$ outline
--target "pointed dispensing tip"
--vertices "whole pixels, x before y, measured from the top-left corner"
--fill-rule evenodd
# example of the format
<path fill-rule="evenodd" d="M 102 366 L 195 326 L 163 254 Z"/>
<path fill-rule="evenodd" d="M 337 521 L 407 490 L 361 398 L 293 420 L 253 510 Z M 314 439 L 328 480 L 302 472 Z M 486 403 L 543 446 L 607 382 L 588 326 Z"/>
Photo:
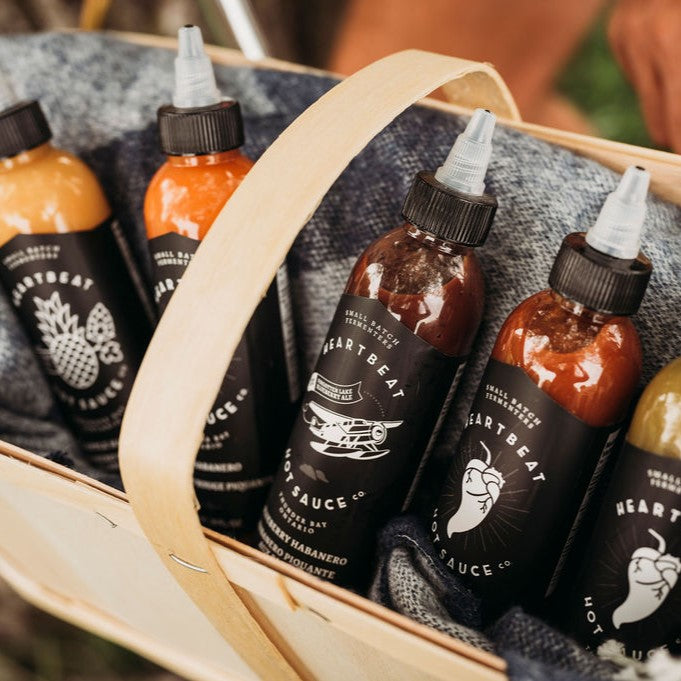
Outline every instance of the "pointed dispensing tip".
<path fill-rule="evenodd" d="M 496 118 L 490 111 L 476 108 L 464 132 L 459 135 L 446 160 L 438 169 L 435 175 L 436 179 L 452 189 L 474 195 L 483 195 L 485 187 L 484 181 L 492 151 L 492 139 Z"/>
<path fill-rule="evenodd" d="M 629 166 L 622 177 L 619 184 L 614 193 L 624 202 L 634 205 L 641 204 L 645 204 L 646 199 L 650 182 L 650 173 L 640 166 Z"/>
<path fill-rule="evenodd" d="M 636 258 L 640 250 L 642 233 L 645 219 L 646 201 L 650 179 L 650 173 L 639 166 L 629 166 L 615 189 L 607 198 L 596 222 L 586 233 L 586 242 L 597 251 L 616 258 L 628 260 Z"/>
<path fill-rule="evenodd" d="M 178 57 L 183 58 L 191 57 L 195 58 L 204 56 L 204 45 L 200 28 L 193 25 L 187 24 L 178 30 Z"/>
<path fill-rule="evenodd" d="M 186 25 L 178 30 L 178 54 L 175 60 L 175 91 L 173 97 L 173 106 L 180 108 L 194 108 L 212 105 L 221 101 L 221 97 L 216 85 L 215 78 L 212 65 L 204 50 L 204 45 L 200 28 L 196 26 Z"/>
<path fill-rule="evenodd" d="M 473 114 L 463 134 L 470 140 L 479 143 L 491 143 L 493 133 L 496 120 L 495 116 L 488 109 L 476 109 Z"/>

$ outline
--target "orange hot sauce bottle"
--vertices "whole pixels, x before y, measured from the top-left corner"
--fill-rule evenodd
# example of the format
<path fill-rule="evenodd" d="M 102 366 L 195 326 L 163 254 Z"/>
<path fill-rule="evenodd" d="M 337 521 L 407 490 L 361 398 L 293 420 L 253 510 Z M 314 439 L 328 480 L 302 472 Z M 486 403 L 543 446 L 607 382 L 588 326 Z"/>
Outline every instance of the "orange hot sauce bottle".
<path fill-rule="evenodd" d="M 286 273 L 284 265 L 252 318 L 234 356 L 209 416 L 195 467 L 195 486 L 203 522 L 224 532 L 244 532 L 254 524 L 282 452 L 293 415 L 296 396 L 297 367 L 293 361 L 295 350 L 291 336 Z M 221 209 L 237 188 L 254 163 L 239 150 L 245 139 L 239 103 L 219 98 L 210 62 L 204 53 L 200 30 L 187 25 L 179 31 L 179 55 L 176 61 L 176 90 L 174 100 L 183 104 L 162 106 L 158 113 L 161 147 L 168 158 L 151 180 L 145 197 L 144 214 L 152 261 L 155 300 L 161 315 L 192 257 Z M 221 101 L 201 105 L 205 99 Z"/>
<path fill-rule="evenodd" d="M 648 179 L 645 170 L 630 167 L 616 191 L 609 197 L 595 226 L 587 233 L 571 233 L 564 240 L 548 280 L 551 288 L 529 297 L 512 312 L 502 326 L 477 393 L 431 523 L 432 540 L 446 565 L 485 599 L 490 612 L 516 601 L 531 605 L 553 590 L 591 493 L 617 437 L 641 373 L 642 359 L 639 337 L 629 317 L 638 309 L 651 273 L 651 264 L 639 251 Z"/>
<path fill-rule="evenodd" d="M 0 279 L 38 354 L 63 413 L 77 437 L 84 456 L 93 467 L 110 472 L 118 471 L 118 434 L 127 399 L 151 332 L 150 316 L 145 311 L 133 267 L 127 259 L 128 250 L 101 187 L 93 172 L 77 157 L 50 144 L 51 131 L 37 100 L 18 103 L 0 113 Z"/>

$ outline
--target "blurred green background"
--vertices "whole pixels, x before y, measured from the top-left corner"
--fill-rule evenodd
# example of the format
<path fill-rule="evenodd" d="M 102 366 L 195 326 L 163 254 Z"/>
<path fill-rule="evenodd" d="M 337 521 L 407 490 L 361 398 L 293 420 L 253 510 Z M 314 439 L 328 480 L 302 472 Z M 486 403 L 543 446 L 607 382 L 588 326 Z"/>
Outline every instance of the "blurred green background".
<path fill-rule="evenodd" d="M 646 130 L 636 95 L 624 76 L 613 56 L 606 37 L 606 14 L 603 14 L 591 31 L 558 80 L 556 88 L 581 110 L 589 119 L 601 137 L 646 147 L 654 146 Z"/>

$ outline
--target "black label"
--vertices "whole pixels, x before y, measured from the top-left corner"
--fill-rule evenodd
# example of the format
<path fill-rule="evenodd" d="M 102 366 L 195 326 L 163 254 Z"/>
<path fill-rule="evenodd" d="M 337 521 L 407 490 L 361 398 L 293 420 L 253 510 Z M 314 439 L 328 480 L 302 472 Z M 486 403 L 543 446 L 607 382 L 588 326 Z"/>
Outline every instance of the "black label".
<path fill-rule="evenodd" d="M 163 235 L 149 240 L 148 244 L 152 260 L 152 265 L 154 289 L 154 301 L 158 307 L 159 317 L 163 313 L 173 293 L 177 287 L 185 271 L 192 259 L 200 243 L 198 240 L 170 232 Z"/>
<path fill-rule="evenodd" d="M 627 655 L 644 660 L 652 649 L 664 646 L 677 653 L 681 650 L 681 566 L 681 461 L 656 455 L 625 443 L 609 486 L 585 558 L 580 562 L 581 572 L 568 607 L 569 628 L 592 649 L 607 639 L 615 639 L 625 644 Z"/>
<path fill-rule="evenodd" d="M 208 416 L 195 467 L 194 479 L 197 496 L 202 506 L 202 521 L 216 529 L 232 532 L 253 525 L 262 509 L 270 483 L 281 457 L 289 427 L 293 417 L 289 392 L 277 286 L 273 283 L 263 301 L 257 309 L 235 352 L 215 402 Z M 149 241 L 154 273 L 154 298 L 162 314 L 200 243 L 200 241 L 171 232 Z"/>
<path fill-rule="evenodd" d="M 340 583 L 354 583 L 369 573 L 378 528 L 403 506 L 445 400 L 463 360 L 443 355 L 394 318 L 379 301 L 346 294 L 342 297 L 309 384 L 285 455 L 259 526 L 259 548 L 316 575 Z"/>
<path fill-rule="evenodd" d="M 587 506 L 586 493 L 598 463 L 604 461 L 616 439 L 618 429 L 592 428 L 568 412 L 538 387 L 522 369 L 491 359 L 483 376 L 432 521 L 432 538 L 441 558 L 454 573 L 485 597 L 490 605 L 503 604 L 512 599 L 529 602 L 544 595 L 551 579 L 576 529 L 575 521 Z"/>
<path fill-rule="evenodd" d="M 78 438 L 83 452 L 95 467 L 111 471 L 118 470 L 117 452 L 120 424 L 132 385 L 150 336 L 150 325 L 113 231 L 115 224 L 109 220 L 93 230 L 63 233 L 17 235 L 0 248 L 0 277 L 30 337 L 50 379 L 53 390 Z"/>

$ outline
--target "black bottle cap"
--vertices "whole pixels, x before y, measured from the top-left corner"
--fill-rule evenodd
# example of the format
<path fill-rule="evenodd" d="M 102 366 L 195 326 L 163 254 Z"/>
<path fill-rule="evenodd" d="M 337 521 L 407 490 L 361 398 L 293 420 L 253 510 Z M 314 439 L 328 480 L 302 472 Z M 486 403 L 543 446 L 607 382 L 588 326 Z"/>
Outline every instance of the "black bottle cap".
<path fill-rule="evenodd" d="M 568 234 L 564 240 L 554 262 L 549 278 L 550 287 L 564 297 L 579 303 L 590 309 L 606 314 L 619 315 L 632 315 L 637 311 L 645 293 L 652 271 L 652 264 L 641 252 L 634 260 L 624 260 L 603 254 L 589 246 L 585 240 L 585 232 Z"/>
<path fill-rule="evenodd" d="M 53 135 L 38 100 L 31 100 L 18 103 L 0 112 L 0 158 L 7 158 L 36 147 L 49 141 Z"/>
<path fill-rule="evenodd" d="M 417 174 L 405 200 L 402 210 L 402 215 L 405 220 L 422 230 L 428 232 L 441 239 L 455 242 L 462 245 L 474 247 L 482 245 L 486 239 L 497 208 L 497 201 L 493 196 L 485 194 L 478 196 L 456 191 L 435 179 L 434 173 L 422 171 Z"/>
<path fill-rule="evenodd" d="M 227 100 L 209 106 L 193 108 L 180 108 L 170 105 L 162 106 L 158 111 L 158 120 L 161 148 L 166 155 L 200 155 L 224 152 L 241 146 L 244 142 L 244 134 L 242 118 L 239 103 L 232 100 Z"/>

